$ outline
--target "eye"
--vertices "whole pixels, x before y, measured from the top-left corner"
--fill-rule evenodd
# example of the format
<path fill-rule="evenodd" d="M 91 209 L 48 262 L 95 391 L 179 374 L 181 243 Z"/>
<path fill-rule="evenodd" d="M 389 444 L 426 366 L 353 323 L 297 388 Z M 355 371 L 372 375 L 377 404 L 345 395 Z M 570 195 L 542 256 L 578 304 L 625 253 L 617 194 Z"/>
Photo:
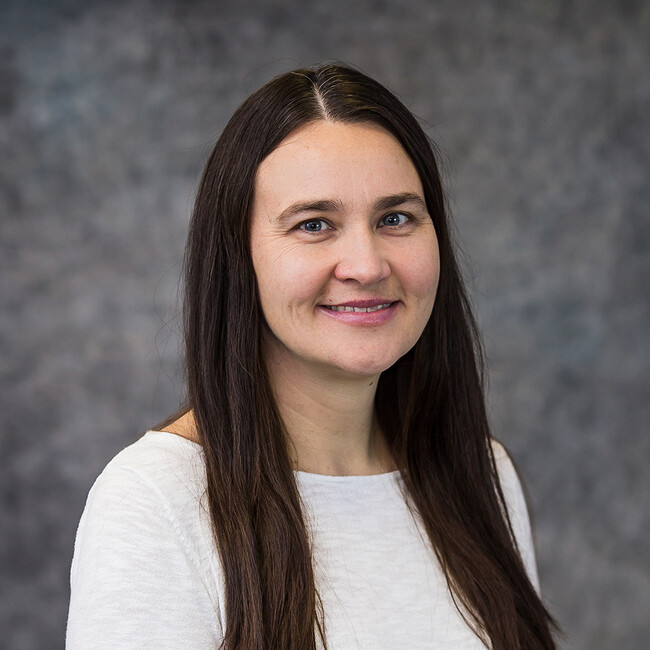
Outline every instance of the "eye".
<path fill-rule="evenodd" d="M 406 224 L 409 220 L 410 222 L 410 218 L 407 214 L 399 212 L 395 212 L 386 215 L 381 218 L 380 224 L 391 227 L 400 226 Z"/>
<path fill-rule="evenodd" d="M 325 220 L 321 219 L 310 219 L 312 220 L 305 221 L 299 224 L 298 228 L 307 232 L 314 233 L 322 232 L 322 231 L 331 229 L 329 225 Z"/>

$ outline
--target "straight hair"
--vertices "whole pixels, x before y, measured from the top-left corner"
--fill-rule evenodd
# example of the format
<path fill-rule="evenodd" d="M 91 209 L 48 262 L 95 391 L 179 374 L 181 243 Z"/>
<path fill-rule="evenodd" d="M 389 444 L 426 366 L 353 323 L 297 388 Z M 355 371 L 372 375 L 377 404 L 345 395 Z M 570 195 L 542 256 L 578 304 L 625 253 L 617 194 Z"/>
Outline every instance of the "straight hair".
<path fill-rule="evenodd" d="M 437 163 L 438 150 L 406 107 L 387 88 L 353 68 L 331 64 L 312 69 L 300 69 L 278 76 L 250 96 L 232 116 L 212 151 L 201 179 L 190 226 L 185 263 L 184 320 L 188 398 L 205 458 L 210 516 L 224 575 L 226 615 L 223 650 L 308 650 L 327 645 L 323 608 L 315 584 L 310 545 L 288 448 L 287 434 L 271 388 L 262 350 L 264 323 L 250 251 L 250 217 L 256 173 L 261 162 L 292 132 L 310 122 L 370 123 L 385 128 L 401 145 L 417 169 L 439 244 L 440 276 L 433 312 L 417 344 L 379 377 L 375 403 L 377 416 L 403 480 L 405 501 L 426 529 L 433 556 L 445 576 L 456 607 L 477 636 L 494 650 L 552 649 L 555 624 L 528 577 L 519 552 L 499 482 L 484 401 L 483 358 L 478 332 L 454 254 L 447 207 Z"/>

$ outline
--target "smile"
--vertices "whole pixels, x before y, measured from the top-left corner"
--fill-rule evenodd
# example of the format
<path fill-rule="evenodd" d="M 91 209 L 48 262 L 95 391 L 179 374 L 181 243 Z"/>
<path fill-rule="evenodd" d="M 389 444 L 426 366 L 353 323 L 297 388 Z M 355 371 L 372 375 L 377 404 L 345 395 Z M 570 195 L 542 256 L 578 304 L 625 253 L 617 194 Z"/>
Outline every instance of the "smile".
<path fill-rule="evenodd" d="M 357 307 L 341 305 L 322 305 L 326 308 L 332 311 L 346 312 L 367 313 L 378 311 L 390 307 L 392 303 L 387 303 L 369 307 Z"/>

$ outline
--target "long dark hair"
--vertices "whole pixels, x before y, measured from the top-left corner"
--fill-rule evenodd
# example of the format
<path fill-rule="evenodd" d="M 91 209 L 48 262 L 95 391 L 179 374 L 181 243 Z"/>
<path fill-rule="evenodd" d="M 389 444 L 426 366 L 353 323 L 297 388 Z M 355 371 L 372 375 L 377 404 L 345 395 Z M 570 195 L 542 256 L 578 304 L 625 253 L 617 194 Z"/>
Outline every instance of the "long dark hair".
<path fill-rule="evenodd" d="M 186 257 L 184 315 L 188 401 L 205 455 L 210 512 L 225 579 L 226 616 L 223 649 L 309 649 L 326 642 L 322 608 L 315 586 L 310 549 L 282 420 L 271 390 L 262 355 L 263 321 L 249 246 L 249 220 L 256 172 L 261 161 L 297 128 L 311 121 L 369 122 L 382 126 L 400 142 L 418 171 L 438 240 L 441 270 L 433 314 L 414 348 L 381 375 L 376 394 L 376 414 L 403 479 L 408 506 L 418 512 L 457 606 L 477 635 L 494 649 L 555 648 L 550 632 L 553 622 L 526 574 L 512 531 L 496 471 L 485 408 L 482 381 L 482 358 L 477 332 L 454 255 L 435 150 L 415 118 L 395 96 L 378 83 L 352 68 L 329 64 L 315 69 L 301 69 L 276 77 L 246 100 L 229 121 L 211 154 L 202 178 L 191 222 Z"/>

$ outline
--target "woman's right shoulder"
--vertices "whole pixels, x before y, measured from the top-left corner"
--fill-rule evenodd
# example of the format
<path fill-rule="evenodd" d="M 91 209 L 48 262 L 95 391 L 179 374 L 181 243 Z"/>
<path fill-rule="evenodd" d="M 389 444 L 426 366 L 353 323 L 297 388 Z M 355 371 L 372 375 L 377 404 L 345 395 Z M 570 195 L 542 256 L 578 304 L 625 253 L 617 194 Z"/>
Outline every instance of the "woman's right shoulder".
<path fill-rule="evenodd" d="M 172 514 L 186 512 L 188 507 L 202 499 L 205 492 L 205 468 L 201 446 L 172 433 L 148 431 L 141 438 L 118 453 L 106 466 L 95 481 L 89 492 L 84 514 L 99 509 L 106 512 L 106 508 L 127 510 L 138 505 L 156 505 Z"/>
<path fill-rule="evenodd" d="M 91 488 L 77 533 L 71 572 L 71 595 L 68 635 L 71 647 L 145 647 L 139 642 L 144 638 L 161 640 L 157 647 L 180 647 L 176 642 L 176 635 L 189 635 L 188 621 L 192 630 L 205 635 L 194 647 L 206 647 L 205 638 L 213 638 L 220 625 L 219 597 L 221 574 L 212 534 L 205 493 L 204 463 L 200 446 L 176 435 L 162 432 L 148 432 L 142 438 L 122 451 L 110 461 Z M 169 612 L 179 612 L 175 619 Z"/>
<path fill-rule="evenodd" d="M 137 440 L 120 451 L 106 466 L 99 476 L 110 475 L 121 470 L 130 470 L 151 478 L 164 478 L 171 471 L 182 469 L 188 473 L 196 466 L 203 468 L 203 458 L 201 446 L 185 437 L 170 432 L 149 430 Z"/>

